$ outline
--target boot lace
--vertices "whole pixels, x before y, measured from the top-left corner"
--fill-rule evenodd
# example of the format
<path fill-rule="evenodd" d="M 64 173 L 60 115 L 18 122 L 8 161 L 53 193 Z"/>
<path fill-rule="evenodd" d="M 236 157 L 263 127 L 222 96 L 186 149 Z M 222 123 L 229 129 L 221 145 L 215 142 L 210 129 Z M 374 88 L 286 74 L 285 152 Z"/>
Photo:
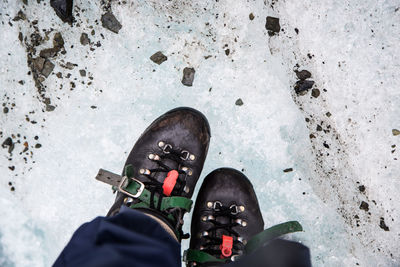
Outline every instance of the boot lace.
<path fill-rule="evenodd" d="M 244 221 L 238 217 L 238 207 L 235 205 L 231 205 L 230 207 L 222 205 L 219 201 L 215 201 L 213 207 L 213 211 L 211 215 L 207 215 L 203 216 L 202 220 L 210 222 L 212 225 L 209 229 L 202 233 L 202 237 L 206 240 L 206 243 L 202 245 L 200 249 L 205 252 L 216 257 L 225 258 L 221 253 L 221 244 L 223 244 L 223 235 L 227 235 L 233 237 L 232 256 L 239 255 L 243 254 L 244 247 L 243 240 L 240 236 L 238 232 L 232 229 L 233 227 L 238 226 L 244 226 Z M 218 221 L 218 217 L 224 217 L 228 219 L 226 223 L 222 223 Z"/>

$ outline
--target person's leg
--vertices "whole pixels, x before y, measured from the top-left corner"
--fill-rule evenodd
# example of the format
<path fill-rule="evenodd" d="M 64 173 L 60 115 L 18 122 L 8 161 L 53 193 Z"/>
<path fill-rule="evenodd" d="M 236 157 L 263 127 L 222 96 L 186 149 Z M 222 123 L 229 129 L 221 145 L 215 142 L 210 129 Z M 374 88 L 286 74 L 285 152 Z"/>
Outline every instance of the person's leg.
<path fill-rule="evenodd" d="M 205 179 L 198 194 L 192 218 L 190 248 L 185 254 L 187 266 L 220 266 L 225 264 L 229 266 L 258 267 L 307 267 L 311 266 L 308 248 L 298 243 L 277 239 L 281 234 L 303 230 L 298 222 L 290 222 L 278 225 L 263 231 L 264 223 L 253 187 L 249 180 L 239 171 L 227 168 L 221 168 L 210 173 Z"/>
<path fill-rule="evenodd" d="M 183 218 L 184 214 L 190 211 L 192 204 L 191 198 L 206 157 L 210 138 L 210 130 L 206 118 L 199 112 L 190 108 L 177 108 L 166 113 L 154 121 L 144 132 L 135 144 L 126 161 L 122 177 L 100 169 L 97 179 L 112 185 L 119 191 L 114 204 L 111 208 L 107 218 L 100 217 L 78 229 L 55 263 L 56 266 L 173 266 L 180 265 L 180 241 L 187 236 L 182 232 Z"/>
<path fill-rule="evenodd" d="M 71 239 L 54 264 L 55 267 L 64 266 L 141 266 L 145 267 L 154 266 L 180 266 L 181 262 L 181 256 L 180 245 L 173 236 L 165 231 L 158 222 L 143 213 L 123 206 L 117 215 L 110 217 L 98 217 L 92 221 L 81 226 L 74 234 Z"/>

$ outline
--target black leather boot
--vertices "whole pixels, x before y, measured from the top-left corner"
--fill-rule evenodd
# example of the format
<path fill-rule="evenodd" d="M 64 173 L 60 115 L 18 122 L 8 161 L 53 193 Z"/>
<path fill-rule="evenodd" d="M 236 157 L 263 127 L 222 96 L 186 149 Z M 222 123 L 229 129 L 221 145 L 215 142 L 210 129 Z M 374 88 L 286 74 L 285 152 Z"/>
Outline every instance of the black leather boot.
<path fill-rule="evenodd" d="M 216 264 L 231 261 L 244 253 L 244 248 L 250 238 L 263 230 L 264 224 L 257 199 L 251 183 L 241 172 L 233 169 L 221 168 L 212 172 L 206 177 L 198 194 L 192 218 L 191 231 L 190 249 L 203 252 L 214 257 L 219 260 Z M 200 263 L 189 260 L 188 264 L 192 266 Z M 208 261 L 208 265 L 212 263 Z"/>
<path fill-rule="evenodd" d="M 108 216 L 116 214 L 123 205 L 139 210 L 154 218 L 168 231 L 174 234 L 178 241 L 186 237 L 182 232 L 183 218 L 185 212 L 189 212 L 192 204 L 191 198 L 196 184 L 202 170 L 207 153 L 210 139 L 210 130 L 207 120 L 203 114 L 191 108 L 181 107 L 172 110 L 157 118 L 144 132 L 137 141 L 127 158 L 122 176 L 114 177 L 112 173 L 101 170 L 98 175 L 97 179 L 114 185 L 114 189 L 119 191 L 114 204 L 110 210 Z"/>

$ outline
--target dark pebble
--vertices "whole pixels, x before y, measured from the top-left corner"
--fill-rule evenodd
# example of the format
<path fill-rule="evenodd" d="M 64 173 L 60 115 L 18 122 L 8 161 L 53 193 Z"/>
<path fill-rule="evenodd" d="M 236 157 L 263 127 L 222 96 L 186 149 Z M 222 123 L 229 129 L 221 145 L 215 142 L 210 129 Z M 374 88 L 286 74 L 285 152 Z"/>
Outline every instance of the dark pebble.
<path fill-rule="evenodd" d="M 182 81 L 181 81 L 183 85 L 188 86 L 192 86 L 193 84 L 193 83 L 195 72 L 194 68 L 185 67 L 183 71 L 183 76 Z"/>
<path fill-rule="evenodd" d="M 288 172 L 292 172 L 293 170 L 293 168 L 286 168 L 288 169 L 284 169 L 283 172 L 287 173 Z"/>
<path fill-rule="evenodd" d="M 79 70 L 80 75 L 83 77 L 87 76 L 86 75 L 86 71 L 84 69 L 80 69 L 82 70 Z"/>
<path fill-rule="evenodd" d="M 365 192 L 365 186 L 364 185 L 360 185 L 358 188 L 360 192 Z"/>
<path fill-rule="evenodd" d="M 11 191 L 15 191 L 15 187 L 12 186 L 10 189 Z"/>
<path fill-rule="evenodd" d="M 249 19 L 252 20 L 254 20 L 255 17 L 253 13 L 250 13 L 249 15 Z"/>
<path fill-rule="evenodd" d="M 380 220 L 380 225 L 379 223 L 380 228 L 381 228 L 385 231 L 389 231 L 389 227 L 386 225 L 383 217 L 381 217 Z"/>
<path fill-rule="evenodd" d="M 11 137 L 7 137 L 9 138 L 6 138 L 4 142 L 2 143 L 2 147 L 5 148 L 6 146 L 10 146 L 13 145 L 13 142 Z"/>
<path fill-rule="evenodd" d="M 362 210 L 367 211 L 369 210 L 369 204 L 366 202 L 362 201 L 359 208 Z"/>
<path fill-rule="evenodd" d="M 45 59 L 41 57 L 36 57 L 38 58 L 33 59 L 33 66 L 34 70 L 39 71 L 37 72 L 41 72 L 43 68 L 45 61 Z"/>
<path fill-rule="evenodd" d="M 14 171 L 15 170 L 15 166 L 9 166 L 8 168 L 12 171 Z"/>
<path fill-rule="evenodd" d="M 240 98 L 236 100 L 235 105 L 240 106 L 242 106 L 244 104 L 241 98 Z"/>
<path fill-rule="evenodd" d="M 8 113 L 9 112 L 9 108 L 8 107 L 4 107 L 3 110 L 4 113 Z"/>
<path fill-rule="evenodd" d="M 46 78 L 51 74 L 55 66 L 53 63 L 48 60 L 46 60 L 44 64 L 43 68 L 41 72 Z"/>
<path fill-rule="evenodd" d="M 305 70 L 300 70 L 302 71 L 295 70 L 296 75 L 298 79 L 303 80 L 305 80 L 311 77 L 311 73 L 309 71 Z"/>
<path fill-rule="evenodd" d="M 159 65 L 166 61 L 167 61 L 168 58 L 160 51 L 159 51 L 155 53 L 149 58 L 153 61 L 153 62 Z"/>
<path fill-rule="evenodd" d="M 96 109 L 98 107 L 93 105 L 91 107 L 92 109 Z"/>
<path fill-rule="evenodd" d="M 90 40 L 87 33 L 82 33 L 80 39 L 80 43 L 83 45 L 88 45 L 90 42 Z"/>
<path fill-rule="evenodd" d="M 40 51 L 40 57 L 47 58 L 52 58 L 56 56 L 59 50 L 56 48 L 47 48 L 49 49 L 44 49 Z"/>
<path fill-rule="evenodd" d="M 38 143 L 35 145 L 35 149 L 36 147 L 37 149 L 41 147 L 42 145 Z"/>
<path fill-rule="evenodd" d="M 298 28 L 295 28 L 296 35 L 297 34 L 299 34 L 299 32 Z"/>
<path fill-rule="evenodd" d="M 57 49 L 59 49 L 63 48 L 65 43 L 63 38 L 61 34 L 62 33 L 56 32 L 58 33 L 55 33 L 53 40 L 53 47 Z"/>
<path fill-rule="evenodd" d="M 266 24 L 265 26 L 268 31 L 269 35 L 271 36 L 275 34 L 280 32 L 281 26 L 280 28 L 279 18 L 272 17 L 268 16 L 266 19 Z"/>
<path fill-rule="evenodd" d="M 314 81 L 306 80 L 302 81 L 302 80 L 298 81 L 297 81 L 294 88 L 296 93 L 300 93 L 309 89 L 314 85 Z"/>
<path fill-rule="evenodd" d="M 102 25 L 105 28 L 117 34 L 122 27 L 122 26 L 112 13 L 110 11 L 102 15 L 101 19 Z"/>
<path fill-rule="evenodd" d="M 315 98 L 319 97 L 320 93 L 320 90 L 318 89 L 312 89 L 311 94 L 314 98 Z"/>
<path fill-rule="evenodd" d="M 225 53 L 227 57 L 230 53 L 230 49 L 226 49 L 225 52 Z"/>
<path fill-rule="evenodd" d="M 58 17 L 64 22 L 66 22 L 72 24 L 73 20 L 72 10 L 73 8 L 73 0 L 50 0 L 50 4 L 51 6 L 55 11 Z"/>

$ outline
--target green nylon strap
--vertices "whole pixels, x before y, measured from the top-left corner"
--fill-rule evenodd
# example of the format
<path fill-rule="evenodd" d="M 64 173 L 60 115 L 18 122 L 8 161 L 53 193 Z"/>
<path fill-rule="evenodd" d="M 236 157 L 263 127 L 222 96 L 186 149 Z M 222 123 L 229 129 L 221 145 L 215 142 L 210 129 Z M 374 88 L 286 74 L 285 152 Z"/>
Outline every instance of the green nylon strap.
<path fill-rule="evenodd" d="M 264 244 L 269 241 L 285 234 L 296 232 L 303 231 L 303 229 L 300 223 L 296 221 L 291 221 L 283 223 L 271 227 L 267 229 L 252 237 L 248 242 L 245 247 L 245 253 L 247 254 L 253 252 Z"/>
<path fill-rule="evenodd" d="M 215 262 L 223 263 L 227 260 L 221 259 L 219 259 L 209 254 L 202 251 L 189 249 L 185 251 L 185 255 L 184 260 L 187 262 L 196 262 L 198 263 Z"/>

